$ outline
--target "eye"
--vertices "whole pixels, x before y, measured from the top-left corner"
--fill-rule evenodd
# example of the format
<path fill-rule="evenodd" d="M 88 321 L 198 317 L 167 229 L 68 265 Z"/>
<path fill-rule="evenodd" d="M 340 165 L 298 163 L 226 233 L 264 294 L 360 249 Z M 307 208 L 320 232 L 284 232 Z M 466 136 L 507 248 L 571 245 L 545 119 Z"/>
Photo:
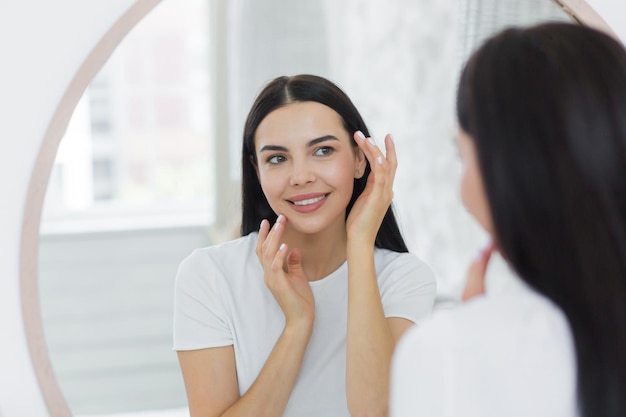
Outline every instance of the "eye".
<path fill-rule="evenodd" d="M 334 151 L 334 149 L 332 147 L 328 146 L 318 148 L 315 152 L 314 155 L 319 156 L 323 156 L 332 154 Z"/>
<path fill-rule="evenodd" d="M 270 164 L 278 164 L 285 161 L 286 160 L 285 156 L 281 155 L 272 155 L 266 159 L 266 162 Z"/>

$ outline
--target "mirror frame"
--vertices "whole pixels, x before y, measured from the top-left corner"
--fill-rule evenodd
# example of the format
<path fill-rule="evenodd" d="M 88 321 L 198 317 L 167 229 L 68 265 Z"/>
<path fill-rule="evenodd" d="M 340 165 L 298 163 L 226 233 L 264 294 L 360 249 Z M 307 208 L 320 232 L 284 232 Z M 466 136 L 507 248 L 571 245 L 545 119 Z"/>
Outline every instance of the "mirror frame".
<path fill-rule="evenodd" d="M 28 186 L 22 225 L 19 258 L 19 282 L 23 322 L 30 359 L 40 390 L 49 414 L 56 417 L 71 417 L 72 413 L 55 377 L 45 340 L 39 299 L 37 262 L 33 262 L 38 256 L 40 220 L 47 186 L 59 144 L 73 112 L 83 92 L 114 50 L 131 29 L 155 7 L 162 0 L 136 0 L 121 18 L 116 21 L 95 46 L 73 78 L 55 111 L 50 124 L 45 133 Z M 590 26 L 603 31 L 619 39 L 607 24 L 585 0 L 546 0 L 555 2 L 577 23 Z"/>
<path fill-rule="evenodd" d="M 45 404 L 50 416 L 71 417 L 72 413 L 56 379 L 45 340 L 39 297 L 37 262 L 32 262 L 38 258 L 40 221 L 47 186 L 59 145 L 76 106 L 89 84 L 119 44 L 136 24 L 144 18 L 161 0 L 136 0 L 116 22 L 105 33 L 86 58 L 72 79 L 57 107 L 43 138 L 30 179 L 26 197 L 21 235 L 19 269 L 20 273 L 19 280 L 23 322 L 31 363 Z"/>
<path fill-rule="evenodd" d="M 614 31 L 610 27 L 602 17 L 584 0 L 550 0 L 555 3 L 567 14 L 571 17 L 574 22 L 600 30 L 608 34 L 621 41 Z"/>

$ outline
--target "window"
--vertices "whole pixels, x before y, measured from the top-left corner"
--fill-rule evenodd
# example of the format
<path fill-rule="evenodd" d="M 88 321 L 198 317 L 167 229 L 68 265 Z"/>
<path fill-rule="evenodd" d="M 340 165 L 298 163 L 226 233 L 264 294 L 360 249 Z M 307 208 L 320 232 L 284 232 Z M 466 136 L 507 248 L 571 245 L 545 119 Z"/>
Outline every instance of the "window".
<path fill-rule="evenodd" d="M 190 224 L 210 224 L 214 215 L 213 199 L 214 187 L 212 88 L 211 84 L 212 66 L 210 51 L 209 2 L 201 0 L 179 0 L 161 3 L 125 38 L 86 90 L 71 120 L 56 159 L 43 213 L 42 232 L 68 232 L 185 225 Z"/>

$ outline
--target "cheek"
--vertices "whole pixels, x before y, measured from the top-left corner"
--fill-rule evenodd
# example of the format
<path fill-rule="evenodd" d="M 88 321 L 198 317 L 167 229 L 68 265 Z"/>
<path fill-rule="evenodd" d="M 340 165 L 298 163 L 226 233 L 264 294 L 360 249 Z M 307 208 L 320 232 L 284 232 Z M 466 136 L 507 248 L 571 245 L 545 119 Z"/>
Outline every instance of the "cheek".
<path fill-rule="evenodd" d="M 339 179 L 347 183 L 352 183 L 355 178 L 355 175 L 358 168 L 358 165 L 353 156 L 349 157 L 345 157 L 339 160 L 334 161 L 333 163 L 326 166 L 325 172 L 329 172 L 328 173 L 327 177 L 331 177 Z"/>
<path fill-rule="evenodd" d="M 470 198 L 471 193 L 469 189 L 470 187 L 468 176 L 468 173 L 466 169 L 464 169 L 462 175 L 460 183 L 460 192 L 461 200 L 465 208 L 471 213 L 471 208 L 470 210 L 471 205 Z"/>
<path fill-rule="evenodd" d="M 346 163 L 329 166 L 323 172 L 325 182 L 332 185 L 335 189 L 342 189 L 351 195 L 354 185 L 354 180 L 355 170 L 352 165 L 346 162 Z"/>
<path fill-rule="evenodd" d="M 280 187 L 281 175 L 275 175 L 271 170 L 267 170 L 259 169 L 258 174 L 259 181 L 263 192 L 269 200 L 274 195 Z"/>
<path fill-rule="evenodd" d="M 472 167 L 469 167 L 464 169 L 463 175 L 461 180 L 460 189 L 461 199 L 467 210 L 482 227 L 490 234 L 492 234 L 492 229 L 490 213 L 487 202 L 485 193 L 481 182 Z"/>

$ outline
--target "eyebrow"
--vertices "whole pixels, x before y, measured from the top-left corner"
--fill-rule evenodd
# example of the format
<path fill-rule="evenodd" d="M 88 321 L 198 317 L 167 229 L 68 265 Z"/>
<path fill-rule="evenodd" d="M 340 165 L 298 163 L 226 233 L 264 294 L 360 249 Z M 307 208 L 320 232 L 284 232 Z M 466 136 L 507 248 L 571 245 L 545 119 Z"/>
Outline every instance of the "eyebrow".
<path fill-rule="evenodd" d="M 339 139 L 332 135 L 326 135 L 321 137 L 313 139 L 307 142 L 307 147 L 312 147 L 320 143 L 332 140 L 338 141 Z M 289 150 L 285 147 L 276 145 L 265 145 L 259 150 L 259 154 L 266 151 L 277 151 L 286 152 Z"/>

